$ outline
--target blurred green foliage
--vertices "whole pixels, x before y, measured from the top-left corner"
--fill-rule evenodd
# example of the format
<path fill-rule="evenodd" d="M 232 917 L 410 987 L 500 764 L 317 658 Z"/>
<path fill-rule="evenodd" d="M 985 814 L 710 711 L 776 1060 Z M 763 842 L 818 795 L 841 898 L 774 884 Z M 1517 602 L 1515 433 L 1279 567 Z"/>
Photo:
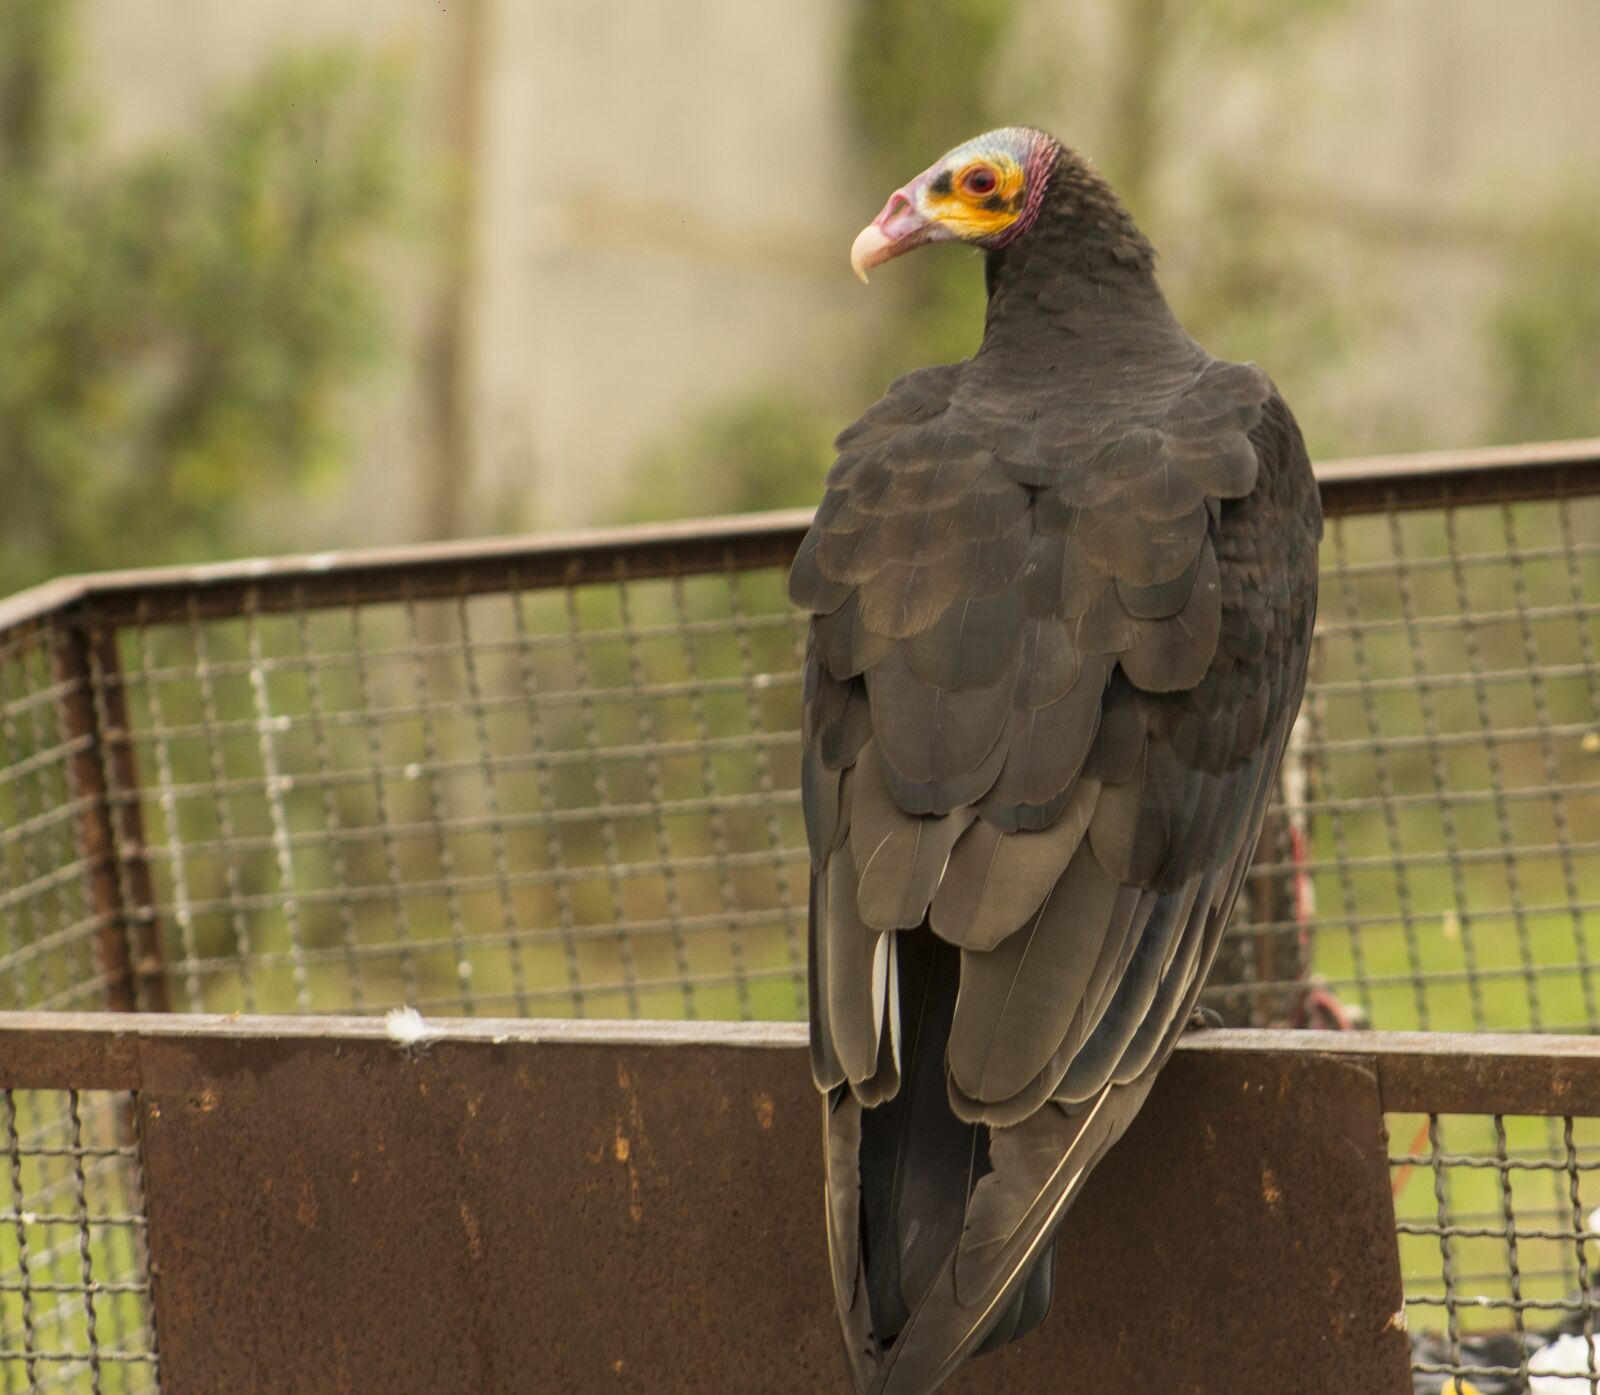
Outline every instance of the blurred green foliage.
<path fill-rule="evenodd" d="M 306 483 L 342 456 L 335 409 L 345 387 L 379 356 L 383 319 L 367 261 L 368 247 L 396 210 L 399 82 L 388 69 L 342 51 L 280 58 L 218 110 L 192 140 L 117 164 L 97 150 L 86 100 L 73 76 L 71 34 L 75 5 L 57 0 L 9 0 L 0 15 L 0 320 L 0 594 L 71 569 L 214 557 L 249 544 L 253 505 Z"/>
<path fill-rule="evenodd" d="M 964 0 L 949 6 L 930 6 L 911 0 L 858 0 L 844 58 L 848 105 L 864 171 L 883 196 L 928 165 L 941 153 L 984 129 L 1016 119 L 1004 109 L 997 69 L 1018 10 L 1017 0 Z M 975 350 L 983 323 L 984 286 L 971 256 L 914 257 L 898 267 L 894 283 L 897 310 L 886 339 L 870 347 L 862 370 L 874 387 L 918 365 L 961 359 Z"/>
<path fill-rule="evenodd" d="M 1499 395 L 1493 430 L 1506 441 L 1585 436 L 1600 432 L 1600 253 L 1600 207 L 1589 201 L 1551 209 L 1537 222 L 1489 321 Z"/>
<path fill-rule="evenodd" d="M 867 189 L 888 191 L 931 162 L 939 153 L 999 121 L 995 73 L 1018 8 L 1016 0 L 964 0 L 939 8 L 908 0 L 860 0 L 853 8 L 843 56 L 845 96 Z M 644 454 L 626 514 L 637 520 L 805 505 L 815 501 L 832 454 L 827 443 L 853 414 L 837 404 L 821 403 L 794 384 L 771 384 L 709 413 Z M 983 322 L 985 290 L 973 256 L 944 255 L 906 259 L 882 288 L 896 307 L 885 324 L 852 349 L 859 404 L 870 401 L 888 381 L 923 364 L 961 359 L 976 349 Z"/>
<path fill-rule="evenodd" d="M 657 447 L 642 463 L 629 498 L 629 515 L 636 520 L 729 514 L 814 504 L 822 475 L 832 460 L 831 429 L 817 410 L 788 395 L 774 391 L 743 398 L 706 415 L 688 431 Z"/>

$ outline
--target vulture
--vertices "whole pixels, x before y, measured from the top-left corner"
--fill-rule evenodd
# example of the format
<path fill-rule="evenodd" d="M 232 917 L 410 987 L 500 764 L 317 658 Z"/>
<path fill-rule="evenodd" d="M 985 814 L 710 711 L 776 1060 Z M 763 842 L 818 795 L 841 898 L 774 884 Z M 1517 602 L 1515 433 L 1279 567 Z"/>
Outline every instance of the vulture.
<path fill-rule="evenodd" d="M 988 302 L 981 346 L 967 361 L 910 372 L 839 437 L 824 496 L 792 566 L 789 595 L 811 618 L 803 675 L 802 801 L 811 859 L 809 950 L 811 1066 L 824 1097 L 827 1235 L 834 1293 L 855 1389 L 863 1395 L 928 1395 L 965 1361 L 1036 1329 L 1051 1304 L 1056 1229 L 1093 1168 L 1125 1131 L 1187 1024 L 1248 866 L 1304 685 L 1315 606 L 1321 505 L 1301 433 L 1273 383 L 1258 367 L 1215 359 L 1185 333 L 1156 283 L 1153 249 L 1106 182 L 1082 158 L 1042 131 L 1014 126 L 969 140 L 895 192 L 850 251 L 857 275 L 926 243 L 963 242 L 983 250 Z"/>

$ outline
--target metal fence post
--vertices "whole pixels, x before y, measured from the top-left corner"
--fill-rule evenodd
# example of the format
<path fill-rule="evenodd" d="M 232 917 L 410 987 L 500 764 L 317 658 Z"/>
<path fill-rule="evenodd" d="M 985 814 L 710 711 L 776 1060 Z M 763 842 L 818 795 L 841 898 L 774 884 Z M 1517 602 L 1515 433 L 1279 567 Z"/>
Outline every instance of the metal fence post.
<path fill-rule="evenodd" d="M 75 822 L 84 865 L 86 905 L 99 922 L 96 957 L 105 980 L 105 1006 L 112 1011 L 172 1010 L 153 882 L 146 856 L 142 809 L 133 795 L 140 787 L 114 628 L 90 625 L 82 617 L 68 617 L 51 631 L 51 654 L 62 733 L 73 746 L 68 761 L 70 788 L 79 809 Z"/>

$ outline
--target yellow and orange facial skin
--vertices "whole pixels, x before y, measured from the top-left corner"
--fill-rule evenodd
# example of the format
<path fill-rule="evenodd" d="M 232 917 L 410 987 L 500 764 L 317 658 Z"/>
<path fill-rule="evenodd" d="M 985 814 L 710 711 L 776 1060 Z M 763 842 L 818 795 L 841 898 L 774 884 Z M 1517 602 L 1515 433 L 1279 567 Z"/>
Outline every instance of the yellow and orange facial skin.
<path fill-rule="evenodd" d="M 1019 127 L 1001 129 L 963 144 L 892 194 L 880 214 L 857 237 L 851 248 L 851 266 L 865 282 L 868 270 L 926 243 L 956 241 L 995 249 L 1024 232 L 1043 195 L 1048 156 L 1055 144 L 1041 132 Z M 1038 187 L 1029 188 L 1030 176 Z"/>
<path fill-rule="evenodd" d="M 940 172 L 921 192 L 922 213 L 929 221 L 941 224 L 955 237 L 963 241 L 977 242 L 998 236 L 1016 221 L 1026 204 L 1026 172 L 1010 155 L 1000 151 L 988 151 L 960 160 Z"/>

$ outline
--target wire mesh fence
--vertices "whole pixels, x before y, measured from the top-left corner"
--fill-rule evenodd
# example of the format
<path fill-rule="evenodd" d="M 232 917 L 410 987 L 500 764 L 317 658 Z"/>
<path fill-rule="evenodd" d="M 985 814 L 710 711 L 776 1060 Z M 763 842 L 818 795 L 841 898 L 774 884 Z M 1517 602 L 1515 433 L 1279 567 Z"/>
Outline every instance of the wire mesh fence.
<path fill-rule="evenodd" d="M 0 1168 L 0 1381 L 5 1391 L 82 1392 L 88 1395 L 126 1395 L 159 1389 L 145 1231 L 146 1219 L 131 1095 L 124 1092 L 7 1089 L 0 1093 L 5 1159 Z"/>
<path fill-rule="evenodd" d="M 1475 1388 L 1482 1395 L 1568 1395 L 1600 1389 L 1600 1298 L 1595 1289 L 1600 1261 L 1600 1121 L 1590 1118 L 1543 1118 L 1432 1114 L 1389 1119 L 1395 1194 L 1398 1233 L 1413 1351 L 1415 1390 L 1429 1395 Z"/>
<path fill-rule="evenodd" d="M 0 985 L 12 1006 L 371 1012 L 408 1002 L 432 1013 L 782 1018 L 802 1014 L 807 863 L 798 794 L 797 732 L 802 631 L 785 600 L 783 574 L 803 521 L 784 516 L 523 546 L 493 545 L 109 578 L 43 603 L 11 605 L 0 628 Z M 1450 462 L 1451 469 L 1346 468 L 1329 472 L 1321 618 L 1305 714 L 1212 997 L 1232 1021 L 1588 1031 L 1600 1024 L 1600 640 L 1600 460 L 1572 449 L 1555 459 Z"/>
<path fill-rule="evenodd" d="M 1303 867 L 1315 891 L 1313 963 L 1371 1022 L 1387 1027 L 1589 1030 L 1600 1024 L 1593 939 L 1600 923 L 1600 669 L 1596 665 L 1595 616 L 1600 607 L 1600 517 L 1591 501 L 1556 501 L 1334 519 L 1329 529 L 1315 680 L 1306 707 L 1310 853 Z"/>

